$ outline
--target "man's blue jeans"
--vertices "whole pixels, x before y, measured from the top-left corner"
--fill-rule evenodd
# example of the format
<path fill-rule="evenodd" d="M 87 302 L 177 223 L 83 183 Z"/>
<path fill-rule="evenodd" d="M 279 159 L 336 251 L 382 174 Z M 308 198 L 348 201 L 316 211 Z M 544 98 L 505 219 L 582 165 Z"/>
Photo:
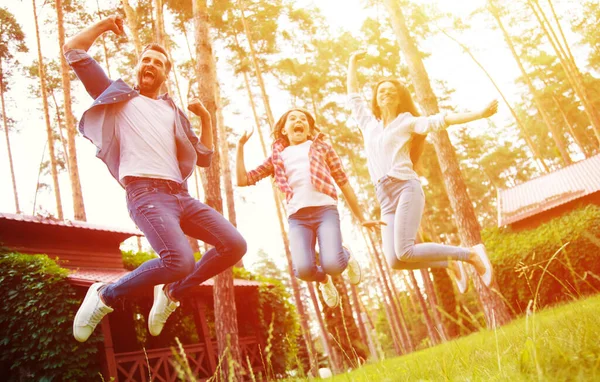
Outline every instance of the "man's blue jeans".
<path fill-rule="evenodd" d="M 349 256 L 342 246 L 342 237 L 340 227 L 339 213 L 335 205 L 307 207 L 301 209 L 288 218 L 289 228 L 290 247 L 295 276 L 306 281 L 317 281 L 321 282 L 326 280 L 326 275 L 340 275 L 348 265 Z M 317 239 L 319 244 L 319 255 L 320 265 L 317 267 L 315 247 Z"/>
<path fill-rule="evenodd" d="M 102 297 L 108 306 L 124 296 L 151 291 L 153 286 L 160 284 L 170 284 L 169 291 L 172 298 L 179 299 L 191 288 L 222 272 L 237 263 L 246 252 L 247 246 L 244 239 L 234 226 L 215 210 L 195 199 L 180 184 L 171 181 L 147 178 L 138 178 L 127 185 L 126 190 L 128 208 L 131 217 L 160 257 L 146 262 L 130 273 L 102 290 Z M 205 253 L 196 264 L 190 244 L 185 235 L 201 240 L 215 247 Z"/>

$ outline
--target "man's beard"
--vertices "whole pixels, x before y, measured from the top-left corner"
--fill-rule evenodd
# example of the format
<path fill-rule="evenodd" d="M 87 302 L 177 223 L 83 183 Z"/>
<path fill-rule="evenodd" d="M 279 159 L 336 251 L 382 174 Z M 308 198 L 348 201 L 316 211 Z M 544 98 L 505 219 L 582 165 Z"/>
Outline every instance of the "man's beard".
<path fill-rule="evenodd" d="M 160 88 L 162 86 L 162 82 L 157 78 L 156 74 L 153 73 L 152 79 L 144 80 L 144 74 L 140 73 L 139 75 L 138 73 L 138 85 L 141 91 L 148 92 L 153 92 Z"/>

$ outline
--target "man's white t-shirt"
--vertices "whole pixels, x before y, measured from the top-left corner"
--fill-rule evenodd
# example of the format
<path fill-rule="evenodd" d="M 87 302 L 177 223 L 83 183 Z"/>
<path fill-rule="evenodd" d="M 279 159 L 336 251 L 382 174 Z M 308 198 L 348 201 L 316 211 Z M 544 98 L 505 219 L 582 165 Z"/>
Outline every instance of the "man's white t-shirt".
<path fill-rule="evenodd" d="M 177 158 L 177 153 L 175 135 L 175 110 L 167 100 L 153 99 L 141 95 L 123 103 L 116 110 L 116 121 L 120 144 L 120 156 L 119 177 L 121 181 L 127 176 L 145 177 L 171 180 L 179 183 L 183 181 Z"/>

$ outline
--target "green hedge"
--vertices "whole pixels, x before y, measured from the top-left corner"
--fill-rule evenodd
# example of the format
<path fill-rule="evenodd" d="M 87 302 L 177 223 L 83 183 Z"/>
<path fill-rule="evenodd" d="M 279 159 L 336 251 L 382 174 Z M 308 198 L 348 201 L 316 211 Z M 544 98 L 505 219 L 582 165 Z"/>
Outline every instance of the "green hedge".
<path fill-rule="evenodd" d="M 259 289 L 259 305 L 258 309 L 260 328 L 267 343 L 264 355 L 268 378 L 282 378 L 286 376 L 286 371 L 295 369 L 299 367 L 297 357 L 299 353 L 298 342 L 300 335 L 299 320 L 295 306 L 291 302 L 291 297 L 283 284 L 278 280 L 268 278 L 254 274 L 242 268 L 234 268 L 234 277 L 261 282 Z"/>
<path fill-rule="evenodd" d="M 526 311 L 529 302 L 534 300 L 535 295 L 538 308 L 559 302 L 571 300 L 600 291 L 600 210 L 598 206 L 591 205 L 562 216 L 531 230 L 515 232 L 509 228 L 486 230 L 482 232 L 482 237 L 494 265 L 496 278 L 501 291 L 515 314 L 520 314 Z"/>
<path fill-rule="evenodd" d="M 72 336 L 72 321 L 80 303 L 76 297 L 75 290 L 67 281 L 67 271 L 59 266 L 45 255 L 28 255 L 12 253 L 0 254 L 0 295 L 3 301 L 0 305 L 0 363 L 2 380 L 15 381 L 78 381 L 97 380 L 100 367 L 97 363 L 98 343 L 102 342 L 102 336 L 94 336 L 84 343 L 77 342 Z"/>

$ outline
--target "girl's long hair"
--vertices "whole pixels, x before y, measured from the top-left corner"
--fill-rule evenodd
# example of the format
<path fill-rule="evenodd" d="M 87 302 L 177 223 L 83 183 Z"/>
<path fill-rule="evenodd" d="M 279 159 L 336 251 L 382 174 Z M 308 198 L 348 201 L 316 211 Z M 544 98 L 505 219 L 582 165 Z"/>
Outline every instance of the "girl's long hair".
<path fill-rule="evenodd" d="M 373 115 L 379 120 L 381 120 L 381 110 L 377 102 L 377 91 L 380 85 L 386 82 L 393 84 L 397 91 L 399 96 L 399 103 L 396 112 L 396 117 L 402 113 L 407 112 L 416 117 L 421 115 L 420 114 L 407 88 L 396 79 L 386 79 L 381 80 L 374 86 L 371 106 Z M 411 139 L 410 158 L 415 168 L 424 149 L 424 144 L 426 136 L 413 133 Z"/>
<path fill-rule="evenodd" d="M 319 130 L 315 124 L 315 119 L 310 112 L 302 108 L 292 108 L 284 113 L 279 119 L 275 125 L 272 134 L 274 142 L 280 139 L 284 139 L 289 145 L 289 140 L 287 136 L 282 134 L 282 130 L 285 126 L 288 116 L 292 111 L 299 111 L 306 115 L 309 125 L 310 130 L 308 136 L 308 140 L 313 140 L 315 135 Z"/>

